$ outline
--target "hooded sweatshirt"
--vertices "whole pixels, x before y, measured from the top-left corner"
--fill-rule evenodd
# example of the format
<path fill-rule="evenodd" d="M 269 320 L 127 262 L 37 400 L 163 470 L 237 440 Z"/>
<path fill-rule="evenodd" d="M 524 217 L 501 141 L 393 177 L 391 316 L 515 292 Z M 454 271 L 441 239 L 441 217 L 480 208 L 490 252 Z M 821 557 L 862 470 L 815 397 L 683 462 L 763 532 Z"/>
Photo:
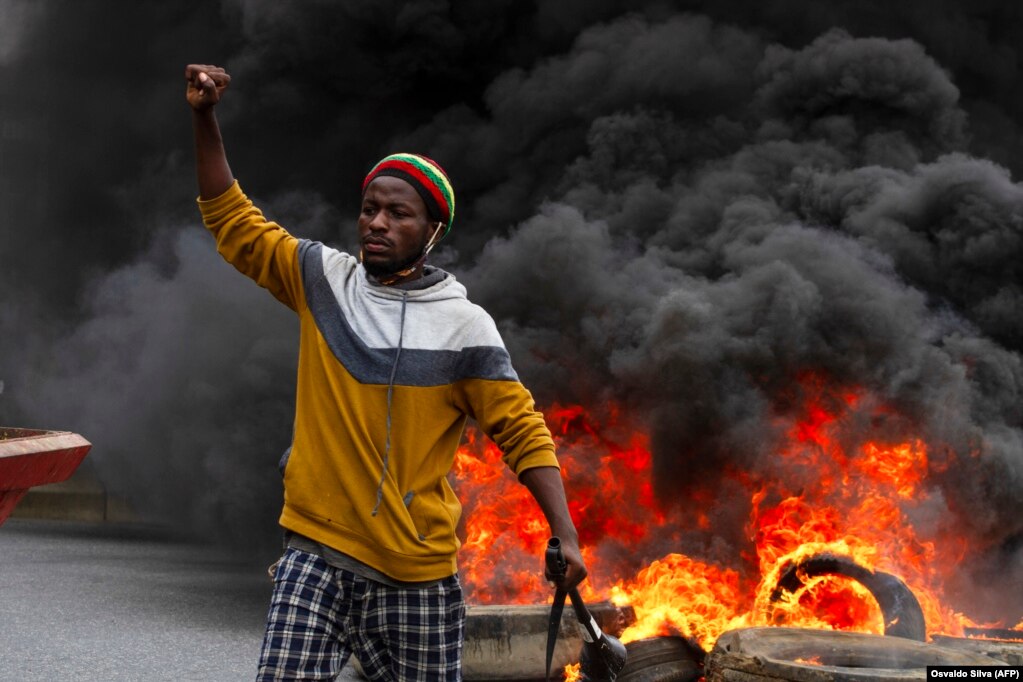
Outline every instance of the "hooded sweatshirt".
<path fill-rule="evenodd" d="M 219 254 L 299 315 L 300 333 L 294 435 L 284 473 L 284 504 L 279 523 L 285 528 L 340 551 L 394 579 L 412 582 L 440 579 L 456 573 L 457 527 L 462 508 L 447 480 L 467 417 L 472 417 L 501 450 L 505 462 L 517 476 L 530 467 L 558 466 L 551 436 L 531 396 L 518 379 L 493 320 L 483 309 L 467 300 L 465 288 L 451 275 L 425 289 L 403 290 L 374 283 L 354 257 L 316 242 L 298 239 L 264 217 L 235 183 L 222 196 L 198 202 L 206 225 L 216 239 Z"/>

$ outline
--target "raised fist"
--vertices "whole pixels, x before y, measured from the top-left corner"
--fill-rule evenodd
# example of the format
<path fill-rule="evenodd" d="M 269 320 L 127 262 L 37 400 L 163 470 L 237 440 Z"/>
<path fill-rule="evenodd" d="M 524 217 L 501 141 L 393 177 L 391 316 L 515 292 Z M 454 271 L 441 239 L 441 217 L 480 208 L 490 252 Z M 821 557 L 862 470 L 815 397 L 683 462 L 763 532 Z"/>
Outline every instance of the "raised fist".
<path fill-rule="evenodd" d="M 197 111 L 203 111 L 217 104 L 220 100 L 231 79 L 224 69 L 216 66 L 191 64 L 186 67 L 185 75 L 187 83 L 186 98 L 191 107 Z"/>

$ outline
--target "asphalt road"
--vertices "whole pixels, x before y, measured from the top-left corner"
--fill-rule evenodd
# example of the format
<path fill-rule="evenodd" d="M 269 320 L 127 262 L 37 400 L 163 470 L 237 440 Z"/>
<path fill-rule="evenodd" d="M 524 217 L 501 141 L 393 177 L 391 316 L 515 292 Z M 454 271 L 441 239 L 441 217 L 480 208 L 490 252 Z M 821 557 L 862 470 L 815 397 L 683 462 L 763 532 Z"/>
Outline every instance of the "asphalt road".
<path fill-rule="evenodd" d="M 154 529 L 111 525 L 12 519 L 0 527 L 0 680 L 20 682 L 66 680 L 100 681 L 175 680 L 231 681 L 253 679 L 271 587 L 264 566 L 245 564 L 221 552 L 182 541 Z"/>

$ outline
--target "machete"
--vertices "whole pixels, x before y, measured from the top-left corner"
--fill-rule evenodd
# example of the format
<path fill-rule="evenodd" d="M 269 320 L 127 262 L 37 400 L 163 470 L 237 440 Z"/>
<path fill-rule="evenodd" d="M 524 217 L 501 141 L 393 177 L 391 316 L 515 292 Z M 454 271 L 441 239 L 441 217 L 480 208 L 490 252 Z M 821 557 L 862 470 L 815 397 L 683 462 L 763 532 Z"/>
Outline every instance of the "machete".
<path fill-rule="evenodd" d="M 560 586 L 567 570 L 567 564 L 562 553 L 560 537 L 551 537 L 548 542 L 545 554 L 546 577 L 555 583 L 556 589 L 549 622 L 546 658 L 546 680 L 550 682 L 550 670 L 566 597 L 570 598 L 577 618 L 582 627 L 584 646 L 581 670 L 582 680 L 613 682 L 626 663 L 627 653 L 625 647 L 617 638 L 603 633 L 585 605 L 575 586 L 567 591 Z"/>

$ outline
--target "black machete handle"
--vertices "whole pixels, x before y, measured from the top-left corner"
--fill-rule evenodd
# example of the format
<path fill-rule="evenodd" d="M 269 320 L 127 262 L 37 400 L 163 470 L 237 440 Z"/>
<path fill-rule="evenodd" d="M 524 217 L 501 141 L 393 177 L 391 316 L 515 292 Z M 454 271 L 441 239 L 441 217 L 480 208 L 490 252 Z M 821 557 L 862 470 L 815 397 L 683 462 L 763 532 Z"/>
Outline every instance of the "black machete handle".
<path fill-rule="evenodd" d="M 567 564 L 562 551 L 560 538 L 554 537 L 549 538 L 545 554 L 545 560 L 546 566 L 545 577 L 553 582 L 558 583 L 564 578 L 567 572 Z"/>

